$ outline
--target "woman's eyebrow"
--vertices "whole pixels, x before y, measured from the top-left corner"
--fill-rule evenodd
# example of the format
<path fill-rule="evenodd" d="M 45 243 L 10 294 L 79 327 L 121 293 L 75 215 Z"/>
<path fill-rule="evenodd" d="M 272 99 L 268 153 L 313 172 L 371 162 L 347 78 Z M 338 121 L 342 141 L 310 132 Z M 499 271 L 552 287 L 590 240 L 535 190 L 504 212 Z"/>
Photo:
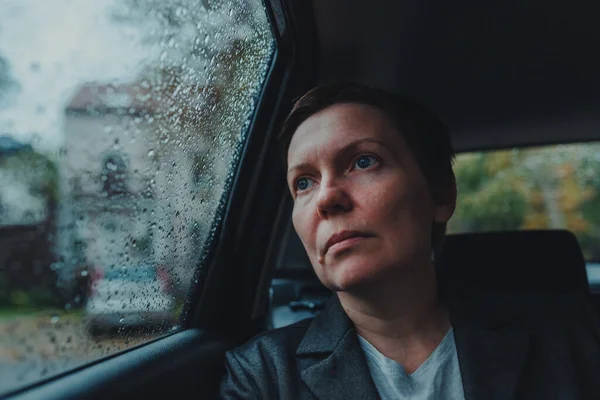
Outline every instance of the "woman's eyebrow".
<path fill-rule="evenodd" d="M 341 151 L 358 147 L 361 144 L 367 142 L 378 144 L 380 146 L 385 147 L 389 145 L 387 145 L 381 141 L 371 138 L 362 138 L 349 143 L 339 150 L 341 150 Z"/>
<path fill-rule="evenodd" d="M 289 173 L 295 170 L 299 170 L 304 169 L 310 167 L 310 164 L 305 162 L 306 163 L 301 163 L 289 168 L 287 172 L 287 175 L 291 174 Z"/>
<path fill-rule="evenodd" d="M 374 143 L 380 146 L 385 148 L 386 144 L 376 139 L 370 138 L 361 138 L 363 139 L 358 139 L 347 144 L 337 150 L 336 153 L 343 154 L 350 150 L 354 150 L 362 144 L 365 143 Z M 288 175 L 295 170 L 300 170 L 308 168 L 312 165 L 308 162 L 304 162 L 293 166 L 288 169 L 287 174 Z"/>

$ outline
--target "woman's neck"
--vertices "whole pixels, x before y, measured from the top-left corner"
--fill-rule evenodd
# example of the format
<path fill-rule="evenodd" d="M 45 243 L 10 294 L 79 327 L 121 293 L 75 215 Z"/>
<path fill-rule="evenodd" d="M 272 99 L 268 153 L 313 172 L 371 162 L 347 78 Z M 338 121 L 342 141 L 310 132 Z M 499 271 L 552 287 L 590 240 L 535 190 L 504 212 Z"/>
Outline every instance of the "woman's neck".
<path fill-rule="evenodd" d="M 441 341 L 451 327 L 447 310 L 439 300 L 436 276 L 432 261 L 420 265 L 401 272 L 400 276 L 389 277 L 369 287 L 337 293 L 340 303 L 355 326 L 357 332 L 384 355 L 402 364 L 409 374 L 425 361 Z"/>

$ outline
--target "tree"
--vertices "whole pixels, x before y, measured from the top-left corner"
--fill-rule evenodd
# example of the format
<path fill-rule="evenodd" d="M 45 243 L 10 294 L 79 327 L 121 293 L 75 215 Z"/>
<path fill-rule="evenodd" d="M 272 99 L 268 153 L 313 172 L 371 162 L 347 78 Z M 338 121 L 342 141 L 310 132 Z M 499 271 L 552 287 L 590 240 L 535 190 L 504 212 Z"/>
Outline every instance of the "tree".
<path fill-rule="evenodd" d="M 55 271 L 51 269 L 54 258 L 52 252 L 52 243 L 55 235 L 56 219 L 55 211 L 58 198 L 58 173 L 56 164 L 44 155 L 36 152 L 29 146 L 23 146 L 18 150 L 4 154 L 0 153 L 0 170 L 5 185 L 18 182 L 26 185 L 29 196 L 41 198 L 46 210 L 45 217 L 42 221 L 16 221 L 20 225 L 0 226 L 0 304 L 18 306 L 26 305 L 33 306 L 58 305 L 59 295 L 56 285 L 57 279 Z"/>
<path fill-rule="evenodd" d="M 16 81 L 11 77 L 11 73 L 9 64 L 7 60 L 0 54 L 0 109 L 4 108 L 8 105 L 10 101 L 10 97 L 14 92 L 18 91 L 20 87 Z"/>
<path fill-rule="evenodd" d="M 504 152 L 498 153 L 477 153 L 462 157 L 455 163 L 455 171 L 458 189 L 457 209 L 455 215 L 450 221 L 448 228 L 449 232 L 470 231 L 486 231 L 519 229 L 523 222 L 527 211 L 527 203 L 525 191 L 520 181 L 518 171 L 515 169 L 511 154 Z"/>
<path fill-rule="evenodd" d="M 600 168 L 600 144 L 572 144 L 566 145 L 519 149 L 482 153 L 463 154 L 458 157 L 455 167 L 459 196 L 455 215 L 449 223 L 449 232 L 519 229 L 566 229 L 576 234 L 587 260 L 600 260 Z"/>

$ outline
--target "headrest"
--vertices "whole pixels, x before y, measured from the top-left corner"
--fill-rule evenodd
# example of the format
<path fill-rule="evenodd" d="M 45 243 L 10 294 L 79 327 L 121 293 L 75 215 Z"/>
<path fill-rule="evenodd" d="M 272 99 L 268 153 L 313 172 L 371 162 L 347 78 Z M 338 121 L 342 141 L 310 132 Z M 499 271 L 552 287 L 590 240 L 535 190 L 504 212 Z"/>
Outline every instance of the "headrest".
<path fill-rule="evenodd" d="M 573 234 L 564 230 L 538 230 L 536 231 L 520 231 L 456 234 L 447 236 L 441 258 L 438 267 L 443 274 L 454 283 L 472 285 L 482 288 L 508 292 L 536 292 L 559 293 L 572 292 L 589 293 L 585 261 L 577 240 Z"/>

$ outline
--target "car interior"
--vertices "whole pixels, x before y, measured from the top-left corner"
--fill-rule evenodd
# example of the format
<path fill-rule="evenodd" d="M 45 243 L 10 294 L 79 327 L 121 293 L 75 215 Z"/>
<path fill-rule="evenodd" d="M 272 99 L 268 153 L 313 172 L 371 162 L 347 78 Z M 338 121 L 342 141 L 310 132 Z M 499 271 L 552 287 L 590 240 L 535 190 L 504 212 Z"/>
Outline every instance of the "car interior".
<path fill-rule="evenodd" d="M 600 55 L 597 50 L 600 43 L 599 3 L 580 0 L 568 2 L 532 0 L 527 2 L 376 0 L 367 3 L 355 0 L 265 0 L 264 5 L 275 41 L 275 51 L 250 122 L 228 193 L 222 198 L 221 217 L 212 222 L 212 238 L 198 263 L 202 263 L 183 308 L 178 330 L 4 393 L 0 397 L 10 399 L 58 399 L 135 398 L 167 396 L 174 398 L 217 398 L 224 369 L 224 353 L 268 329 L 275 329 L 317 315 L 332 294 L 317 279 L 291 222 L 292 199 L 289 195 L 276 137 L 285 118 L 297 98 L 315 85 L 339 81 L 354 81 L 415 96 L 432 109 L 448 124 L 457 154 L 463 153 L 600 141 Z M 449 233 L 439 265 L 456 284 L 473 284 L 485 291 L 536 294 L 578 293 L 590 297 L 600 312 L 600 281 L 593 281 L 576 236 L 567 229 Z"/>

